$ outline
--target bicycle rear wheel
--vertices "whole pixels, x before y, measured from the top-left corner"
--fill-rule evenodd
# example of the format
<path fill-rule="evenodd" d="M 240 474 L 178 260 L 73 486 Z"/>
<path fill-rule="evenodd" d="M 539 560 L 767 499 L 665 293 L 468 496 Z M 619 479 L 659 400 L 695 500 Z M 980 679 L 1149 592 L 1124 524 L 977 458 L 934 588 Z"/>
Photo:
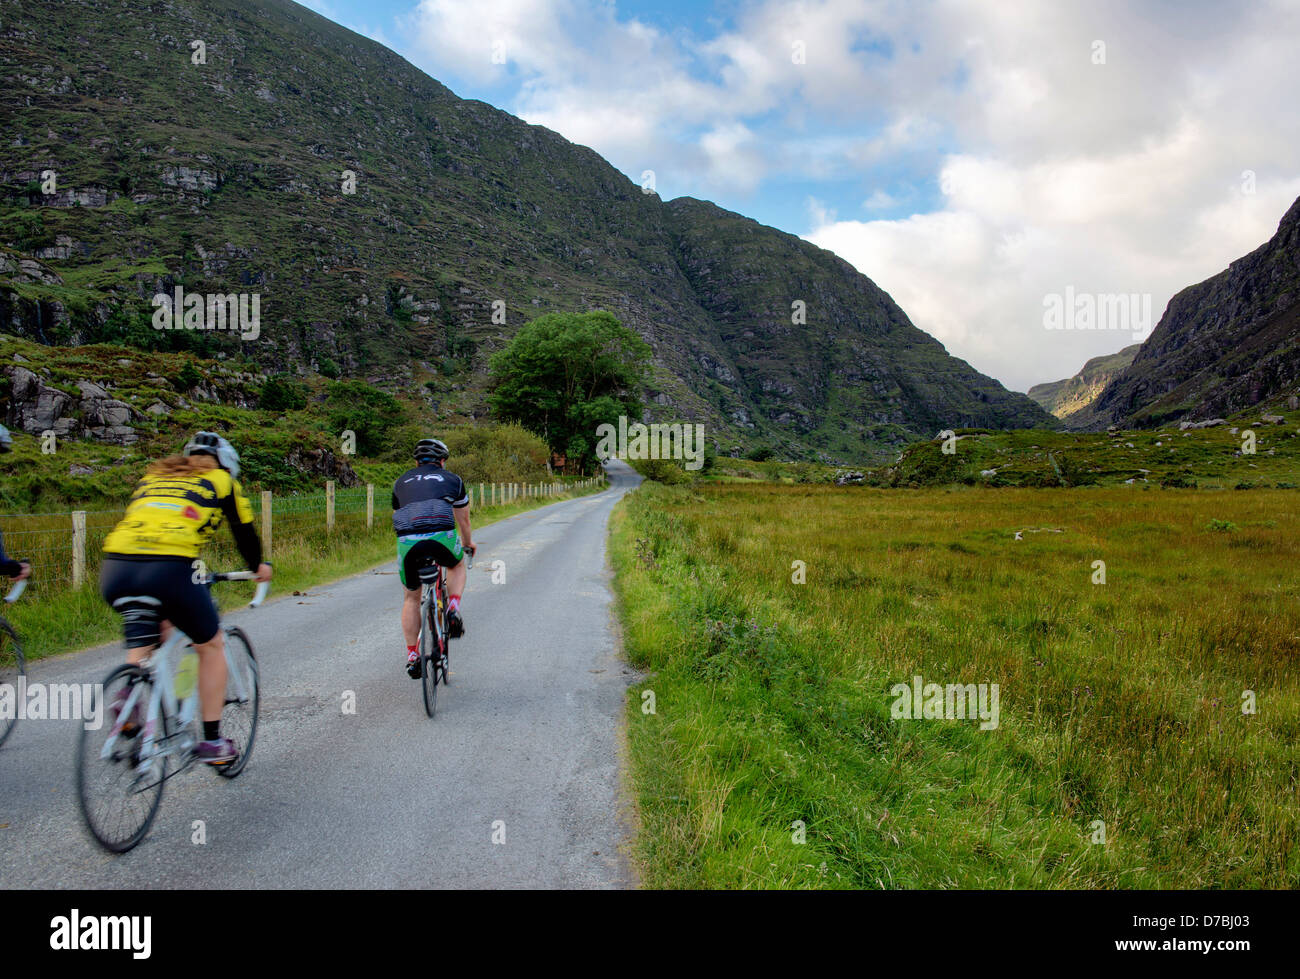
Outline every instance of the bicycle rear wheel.
<path fill-rule="evenodd" d="M 143 839 L 157 814 L 167 773 L 169 755 L 155 756 L 142 764 L 140 757 L 143 725 L 153 695 L 153 680 L 147 670 L 125 663 L 109 674 L 100 691 L 93 694 L 91 717 L 100 717 L 102 722 L 95 732 L 82 727 L 77 750 L 77 785 L 78 799 L 86 826 L 99 844 L 111 852 L 120 853 L 130 850 Z M 110 708 L 121 692 L 136 698 L 128 719 L 134 720 L 134 732 L 120 730 Z M 165 717 L 162 722 L 164 730 L 155 733 L 155 748 L 167 734 Z"/>
<path fill-rule="evenodd" d="M 9 690 L 17 690 L 18 678 L 25 675 L 25 661 L 18 636 L 8 622 L 0 618 L 0 686 L 8 685 Z M 15 701 L 14 717 L 0 719 L 0 745 L 4 744 L 16 725 L 17 719 L 17 705 Z"/>
<path fill-rule="evenodd" d="M 419 649 L 421 664 L 421 681 L 424 703 L 427 715 L 431 718 L 435 716 L 437 704 L 437 648 L 432 626 L 426 613 L 421 627 L 419 639 Z"/>
<path fill-rule="evenodd" d="M 251 754 L 257 729 L 260 703 L 259 670 L 251 642 L 241 629 L 232 626 L 226 629 L 226 641 L 228 652 L 228 673 L 225 700 L 221 718 L 221 734 L 233 742 L 238 753 L 236 760 L 224 766 L 212 766 L 218 774 L 226 778 L 235 778 L 242 772 Z M 239 671 L 238 679 L 230 674 L 234 669 Z"/>

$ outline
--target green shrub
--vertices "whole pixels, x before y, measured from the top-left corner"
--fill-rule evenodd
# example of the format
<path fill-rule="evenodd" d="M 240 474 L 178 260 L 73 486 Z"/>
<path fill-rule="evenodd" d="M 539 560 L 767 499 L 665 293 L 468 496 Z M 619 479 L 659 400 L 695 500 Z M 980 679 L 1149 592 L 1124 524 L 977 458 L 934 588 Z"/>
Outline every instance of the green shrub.
<path fill-rule="evenodd" d="M 261 388 L 259 395 L 259 406 L 265 410 L 276 411 L 299 410 L 307 405 L 307 393 L 304 385 L 285 374 L 276 374 L 267 378 Z"/>
<path fill-rule="evenodd" d="M 667 485 L 681 485 L 691 483 L 692 478 L 681 465 L 671 460 L 663 459 L 650 459 L 648 460 L 629 460 L 630 463 L 644 478 Z"/>
<path fill-rule="evenodd" d="M 537 481 L 546 478 L 546 466 L 550 453 L 544 439 L 515 424 L 447 428 L 438 435 L 447 445 L 451 455 L 447 467 L 469 482 Z"/>
<path fill-rule="evenodd" d="M 203 376 L 192 360 L 186 360 L 178 372 L 176 378 L 176 383 L 182 391 L 190 390 L 203 380 Z"/>

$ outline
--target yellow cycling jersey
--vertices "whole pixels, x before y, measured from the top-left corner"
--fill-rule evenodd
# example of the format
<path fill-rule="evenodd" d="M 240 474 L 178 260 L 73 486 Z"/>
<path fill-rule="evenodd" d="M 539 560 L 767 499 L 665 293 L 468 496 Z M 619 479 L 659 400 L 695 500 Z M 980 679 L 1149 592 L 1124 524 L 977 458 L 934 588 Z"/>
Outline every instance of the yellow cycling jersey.
<path fill-rule="evenodd" d="M 246 551 L 245 543 L 250 538 L 258 554 L 244 553 L 254 568 L 252 557 L 261 555 L 253 525 L 253 511 L 239 484 L 224 469 L 211 469 L 189 476 L 166 476 L 146 474 L 136 486 L 124 516 L 105 539 L 103 549 L 106 554 L 134 556 L 171 556 L 194 559 L 226 519 L 230 522 L 241 551 Z"/>

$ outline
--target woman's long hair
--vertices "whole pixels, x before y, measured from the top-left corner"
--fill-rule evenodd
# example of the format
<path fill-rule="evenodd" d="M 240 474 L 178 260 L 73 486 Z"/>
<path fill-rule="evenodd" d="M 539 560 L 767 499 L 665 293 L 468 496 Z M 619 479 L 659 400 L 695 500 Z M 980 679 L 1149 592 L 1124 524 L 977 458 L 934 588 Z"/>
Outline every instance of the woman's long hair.
<path fill-rule="evenodd" d="M 173 478 L 191 476 L 217 468 L 217 462 L 212 456 L 205 454 L 198 454 L 190 456 L 176 455 L 166 457 L 152 462 L 147 469 L 147 475 Z"/>

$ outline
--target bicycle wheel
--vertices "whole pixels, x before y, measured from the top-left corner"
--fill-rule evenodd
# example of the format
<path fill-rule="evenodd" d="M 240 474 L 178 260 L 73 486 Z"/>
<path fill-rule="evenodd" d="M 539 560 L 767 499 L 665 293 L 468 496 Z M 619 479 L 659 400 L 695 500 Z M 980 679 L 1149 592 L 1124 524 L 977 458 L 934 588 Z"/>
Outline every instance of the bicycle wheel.
<path fill-rule="evenodd" d="M 233 742 L 238 753 L 236 760 L 224 766 L 212 766 L 218 774 L 226 778 L 235 778 L 242 772 L 252 751 L 257 728 L 260 703 L 259 671 L 251 641 L 239 627 L 226 628 L 226 641 L 229 652 L 228 661 L 239 674 L 239 686 L 228 667 L 226 697 L 221 719 L 221 734 Z"/>
<path fill-rule="evenodd" d="M 424 703 L 427 715 L 431 718 L 435 716 L 437 704 L 437 686 L 438 676 L 436 639 L 430 618 L 426 611 L 419 638 L 421 669 L 421 681 Z"/>
<path fill-rule="evenodd" d="M 139 756 L 143 723 L 153 692 L 153 680 L 147 670 L 125 663 L 109 674 L 101 690 L 92 695 L 92 717 L 99 716 L 102 721 L 98 730 L 91 731 L 82 726 L 77 753 L 77 791 L 82 814 L 87 827 L 100 845 L 111 852 L 120 853 L 130 850 L 143 839 L 157 814 L 167 773 L 168 755 L 155 756 L 142 765 Z M 138 720 L 133 733 L 118 730 L 109 707 L 123 691 L 127 696 L 138 695 L 132 713 Z M 162 742 L 167 726 L 165 717 L 154 746 Z"/>
<path fill-rule="evenodd" d="M 16 633 L 6 620 L 0 619 L 0 688 L 8 684 L 8 689 L 17 690 L 19 676 L 25 676 L 25 662 L 20 642 Z M 0 719 L 0 745 L 3 745 L 16 725 L 17 719 L 17 705 L 15 701 L 14 717 Z"/>

